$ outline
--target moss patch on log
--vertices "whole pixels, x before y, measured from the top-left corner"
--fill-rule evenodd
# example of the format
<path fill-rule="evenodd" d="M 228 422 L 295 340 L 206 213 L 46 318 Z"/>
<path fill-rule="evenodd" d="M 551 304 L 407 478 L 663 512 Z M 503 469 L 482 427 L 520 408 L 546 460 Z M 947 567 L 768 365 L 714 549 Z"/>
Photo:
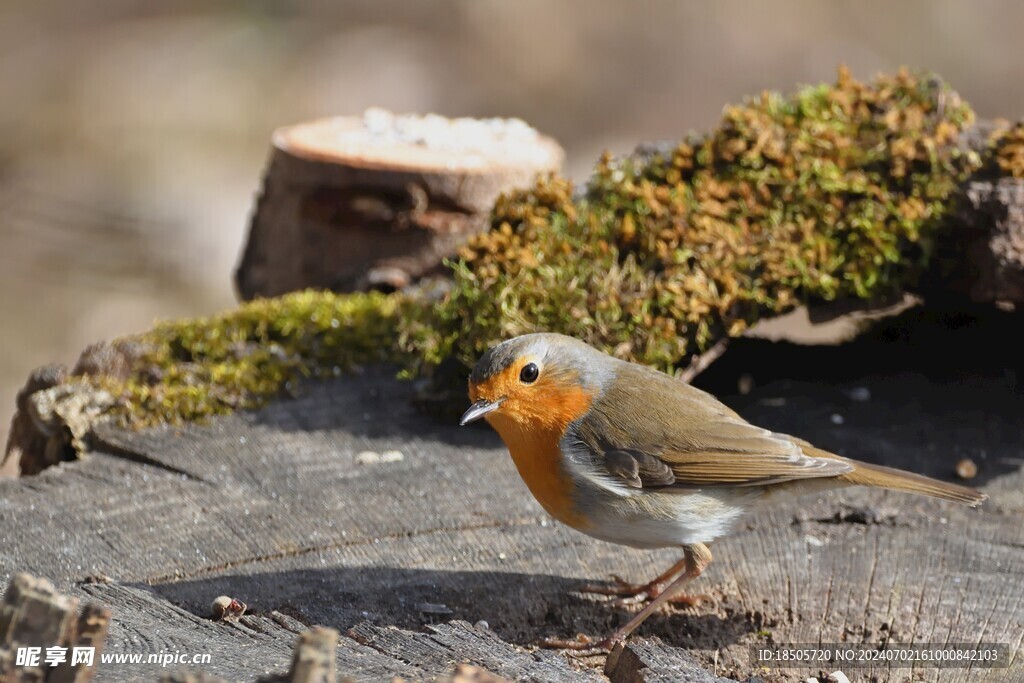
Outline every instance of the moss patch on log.
<path fill-rule="evenodd" d="M 368 363 L 405 363 L 403 354 L 394 340 L 399 318 L 413 315 L 418 302 L 406 297 L 376 293 L 341 295 L 306 290 L 277 298 L 252 301 L 233 311 L 207 318 L 161 323 L 148 333 L 114 342 L 115 363 L 105 362 L 93 371 L 78 371 L 93 383 L 115 396 L 115 415 L 122 424 L 139 427 L 157 423 L 199 420 L 239 409 L 254 408 L 294 387 L 299 379 L 335 377 Z"/>
<path fill-rule="evenodd" d="M 673 372 L 721 338 L 737 335 L 761 317 L 776 315 L 807 301 L 875 297 L 912 287 L 930 262 L 957 187 L 983 163 L 978 154 L 958 144 L 959 135 L 973 122 L 972 110 L 937 78 L 902 72 L 865 85 L 841 68 L 836 84 L 807 87 L 788 97 L 769 92 L 726 110 L 720 126 L 705 138 L 692 137 L 670 149 L 643 151 L 618 160 L 605 155 L 580 198 L 567 179 L 549 176 L 532 189 L 501 198 L 493 210 L 491 231 L 472 240 L 451 265 L 451 290 L 439 301 L 421 294 L 337 294 L 306 292 L 251 303 L 214 318 L 163 324 L 132 341 L 138 349 L 124 373 L 92 374 L 92 381 L 116 396 L 120 421 L 133 425 L 190 420 L 259 405 L 303 377 L 334 376 L 362 363 L 389 362 L 423 375 L 452 357 L 465 369 L 492 343 L 523 333 L 545 330 L 574 335 L 618 356 Z M 1017 151 L 1005 152 L 1010 173 L 1017 167 Z"/>

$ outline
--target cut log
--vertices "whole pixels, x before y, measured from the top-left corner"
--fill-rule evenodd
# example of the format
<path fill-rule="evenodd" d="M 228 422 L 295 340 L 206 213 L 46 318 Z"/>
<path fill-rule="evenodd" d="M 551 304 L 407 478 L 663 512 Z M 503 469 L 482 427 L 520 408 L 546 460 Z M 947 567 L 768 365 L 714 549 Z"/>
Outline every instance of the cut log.
<path fill-rule="evenodd" d="M 559 170 L 564 155 L 560 145 L 517 120 L 446 119 L 438 116 L 399 116 L 373 109 L 363 116 L 326 119 L 275 130 L 271 159 L 252 221 L 247 245 L 235 281 L 243 300 L 311 287 L 347 291 L 371 288 L 398 289 L 437 268 L 445 257 L 452 256 L 469 237 L 485 228 L 492 204 L 502 192 L 529 186 L 538 174 Z"/>
<path fill-rule="evenodd" d="M 454 621 L 447 624 L 429 626 L 426 633 L 417 633 L 393 627 L 378 627 L 364 621 L 349 630 L 348 636 L 357 642 L 383 654 L 405 661 L 423 671 L 439 675 L 449 671 L 456 661 L 469 661 L 490 673 L 505 679 L 519 681 L 525 680 L 558 683 L 601 681 L 596 672 L 576 669 L 563 657 L 553 652 L 528 652 L 504 641 L 488 628 L 476 627 L 464 621 Z"/>
<path fill-rule="evenodd" d="M 611 683 L 728 683 L 728 679 L 720 678 L 710 673 L 704 668 L 685 650 L 665 646 L 660 640 L 656 639 L 636 639 L 617 645 L 607 657 L 604 670 Z"/>
<path fill-rule="evenodd" d="M 1023 674 L 1024 488 L 1024 399 L 1015 315 L 1002 314 L 999 323 L 957 327 L 898 321 L 899 342 L 881 333 L 842 346 L 809 348 L 742 338 L 698 380 L 758 425 L 799 436 L 840 454 L 947 478 L 964 456 L 979 466 L 973 482 L 991 496 L 979 510 L 890 492 L 854 489 L 789 501 L 750 517 L 737 533 L 714 544 L 715 561 L 693 589 L 715 599 L 696 608 L 669 608 L 646 621 L 604 675 L 604 657 L 579 659 L 534 647 L 542 636 L 604 635 L 639 609 L 576 593 L 581 586 L 619 572 L 634 581 L 650 579 L 678 558 L 673 550 L 648 552 L 601 543 L 550 521 L 527 491 L 499 440 L 489 429 L 457 428 L 420 415 L 410 405 L 413 388 L 384 369 L 306 387 L 301 397 L 204 424 L 128 432 L 106 425 L 97 430 L 94 454 L 27 478 L 0 481 L 0 567 L 45 576 L 78 600 L 98 602 L 112 610 L 107 650 L 114 653 L 190 652 L 213 656 L 201 669 L 226 680 L 243 681 L 288 671 L 296 636 L 316 623 L 338 630 L 337 675 L 361 681 L 446 678 L 463 662 L 510 680 L 667 680 L 696 661 L 712 675 L 734 679 L 799 680 L 821 673 L 810 669 L 760 671 L 750 660 L 751 645 L 770 643 L 1006 642 L 1014 662 L 984 680 L 1013 680 Z M 145 663 L 102 668 L 103 681 L 153 680 L 162 672 Z M 238 621 L 211 620 L 210 603 L 223 594 L 245 602 L 250 608 Z M 920 680 L 964 683 L 981 678 L 981 670 L 919 668 Z M 857 671 L 859 679 L 905 680 L 911 673 L 882 665 Z M 748 394 L 728 393 L 743 373 L 754 375 Z M 359 453 L 396 451 L 403 458 L 359 459 Z M 111 577 L 108 583 L 82 581 L 97 574 Z"/>

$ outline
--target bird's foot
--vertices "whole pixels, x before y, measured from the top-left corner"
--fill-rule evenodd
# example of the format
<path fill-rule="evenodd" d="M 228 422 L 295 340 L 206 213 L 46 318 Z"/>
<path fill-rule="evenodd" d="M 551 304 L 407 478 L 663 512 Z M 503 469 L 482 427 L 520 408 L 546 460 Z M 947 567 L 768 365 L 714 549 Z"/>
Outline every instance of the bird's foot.
<path fill-rule="evenodd" d="M 583 654 L 596 654 L 610 651 L 616 643 L 624 639 L 624 635 L 617 632 L 604 639 L 596 641 L 588 635 L 580 633 L 573 639 L 564 639 L 552 637 L 542 639 L 539 644 L 545 648 L 571 650 Z"/>
<path fill-rule="evenodd" d="M 616 575 L 611 575 L 613 584 L 587 584 L 580 588 L 580 592 L 600 595 L 615 596 L 625 599 L 635 599 L 640 600 L 653 599 L 662 593 L 665 587 L 665 582 L 655 581 L 643 584 L 631 583 Z"/>
<path fill-rule="evenodd" d="M 653 600 L 663 593 L 669 582 L 656 580 L 645 584 L 636 584 L 628 582 L 616 575 L 612 575 L 613 584 L 589 584 L 579 588 L 580 592 L 618 597 L 612 603 L 618 606 L 623 606 Z M 701 594 L 692 595 L 688 594 L 678 594 L 670 597 L 667 602 L 678 605 L 695 606 L 711 600 L 709 596 Z"/>

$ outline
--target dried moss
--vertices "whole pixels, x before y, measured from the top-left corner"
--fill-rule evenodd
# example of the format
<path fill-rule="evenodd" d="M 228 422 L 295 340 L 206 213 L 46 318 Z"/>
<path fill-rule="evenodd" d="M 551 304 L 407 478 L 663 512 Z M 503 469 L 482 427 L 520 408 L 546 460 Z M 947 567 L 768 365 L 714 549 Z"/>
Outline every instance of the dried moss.
<path fill-rule="evenodd" d="M 553 330 L 579 337 L 616 355 L 673 371 L 722 337 L 738 335 L 752 322 L 809 300 L 847 297 L 870 298 L 911 286 L 929 261 L 955 188 L 981 163 L 977 156 L 956 146 L 959 133 L 972 122 L 972 111 L 937 79 L 904 72 L 863 85 L 841 68 L 836 84 L 809 87 L 788 98 L 771 92 L 726 110 L 720 126 L 710 137 L 689 139 L 671 150 L 600 162 L 580 201 L 573 201 L 571 184 L 560 178 L 545 179 L 532 190 L 502 199 L 494 209 L 492 231 L 469 243 L 454 268 L 455 288 L 432 321 L 404 326 L 423 354 L 434 363 L 452 353 L 467 364 L 495 341 L 531 331 Z"/>
<path fill-rule="evenodd" d="M 972 122 L 971 110 L 937 79 L 904 72 L 863 85 L 841 69 L 836 84 L 807 87 L 790 97 L 769 93 L 726 109 L 720 126 L 709 137 L 688 139 L 674 148 L 640 153 L 622 159 L 602 158 L 580 198 L 565 178 L 547 177 L 530 190 L 501 198 L 493 211 L 491 231 L 469 242 L 452 266 L 452 290 L 436 305 L 427 295 L 334 294 L 307 292 L 251 303 L 219 317 L 161 325 L 136 340 L 141 351 L 127 374 L 94 376 L 93 380 L 119 397 L 118 417 L 129 424 L 187 420 L 258 405 L 304 377 L 333 376 L 359 364 L 387 361 L 421 374 L 453 358 L 465 369 L 492 343 L 523 333 L 547 329 L 577 336 L 616 355 L 674 371 L 722 337 L 737 335 L 758 319 L 815 299 L 870 298 L 913 286 L 932 256 L 956 188 L 982 161 L 957 145 L 958 136 Z M 1021 129 L 1003 139 L 1000 162 L 1009 173 L 1021 166 Z"/>

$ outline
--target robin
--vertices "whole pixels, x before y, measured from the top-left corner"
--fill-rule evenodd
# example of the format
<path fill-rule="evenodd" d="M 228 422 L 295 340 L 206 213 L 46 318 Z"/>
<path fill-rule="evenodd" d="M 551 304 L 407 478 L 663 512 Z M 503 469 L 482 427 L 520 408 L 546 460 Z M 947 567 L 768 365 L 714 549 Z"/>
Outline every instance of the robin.
<path fill-rule="evenodd" d="M 677 595 L 682 585 L 700 575 L 713 559 L 706 544 L 730 532 L 751 508 L 770 499 L 859 485 L 916 493 L 977 506 L 987 496 L 975 490 L 892 468 L 857 461 L 826 452 L 801 439 L 753 426 L 710 394 L 648 367 L 616 359 L 572 338 L 557 334 L 530 334 L 507 340 L 484 353 L 469 376 L 470 407 L 461 418 L 462 426 L 484 417 L 502 438 L 524 482 L 542 507 L 557 520 L 579 531 L 604 541 L 640 548 L 682 547 L 683 558 L 649 583 L 632 585 L 616 578 L 616 586 L 588 586 L 585 591 L 651 600 L 630 621 L 597 643 L 585 637 L 570 641 L 551 639 L 545 645 L 575 649 L 608 648 L 627 637 L 652 613 Z M 678 598 L 692 605 L 698 598 Z"/>

